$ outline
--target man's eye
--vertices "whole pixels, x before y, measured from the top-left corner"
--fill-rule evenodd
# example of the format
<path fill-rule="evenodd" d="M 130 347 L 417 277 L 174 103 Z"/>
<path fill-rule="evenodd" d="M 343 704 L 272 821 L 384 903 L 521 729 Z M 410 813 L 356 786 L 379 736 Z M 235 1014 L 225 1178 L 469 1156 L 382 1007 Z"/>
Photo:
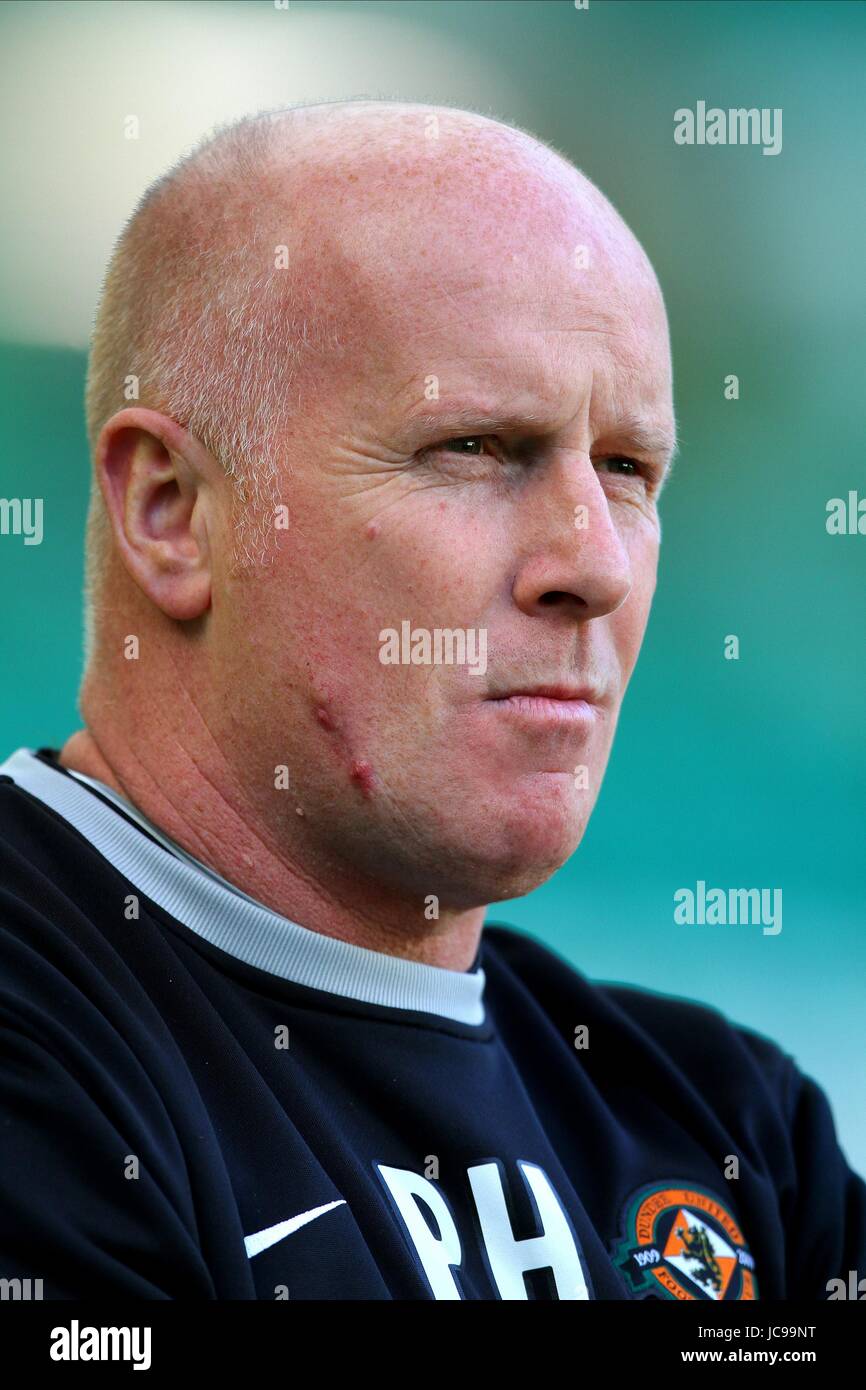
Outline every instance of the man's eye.
<path fill-rule="evenodd" d="M 480 436 L 468 436 L 446 440 L 434 447 L 453 452 L 475 455 L 482 452 L 484 437 Z M 463 447 L 465 446 L 478 446 L 476 447 Z"/>
<path fill-rule="evenodd" d="M 444 440 L 432 446 L 432 451 L 442 451 L 467 456 L 480 456 L 484 454 L 488 436 L 462 436 Z M 595 467 L 603 471 L 626 477 L 644 477 L 646 472 L 645 465 L 627 456 L 612 456 L 594 460 Z"/>
<path fill-rule="evenodd" d="M 600 459 L 595 461 L 597 467 L 601 465 L 611 471 L 620 473 L 624 476 L 641 476 L 641 464 L 636 460 L 626 457 L 615 456 L 610 458 Z"/>

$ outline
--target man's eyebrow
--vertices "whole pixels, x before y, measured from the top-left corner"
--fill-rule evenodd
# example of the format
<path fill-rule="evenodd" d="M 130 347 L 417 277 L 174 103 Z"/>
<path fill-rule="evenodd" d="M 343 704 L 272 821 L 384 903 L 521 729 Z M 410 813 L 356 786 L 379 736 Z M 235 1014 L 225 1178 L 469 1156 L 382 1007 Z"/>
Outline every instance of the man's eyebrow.
<path fill-rule="evenodd" d="M 450 407 L 444 406 L 440 410 L 412 415 L 408 420 L 411 425 L 431 429 L 455 430 L 466 429 L 474 432 L 502 430 L 516 430 L 527 424 L 544 424 L 545 417 L 541 412 L 526 410 L 492 411 L 470 405 Z"/>
<path fill-rule="evenodd" d="M 616 428 L 605 432 L 605 437 L 610 435 L 629 439 L 633 447 L 643 452 L 660 454 L 665 456 L 671 466 L 679 451 L 679 445 L 675 429 L 673 433 L 667 429 L 658 427 L 640 417 L 630 416 L 620 422 Z"/>

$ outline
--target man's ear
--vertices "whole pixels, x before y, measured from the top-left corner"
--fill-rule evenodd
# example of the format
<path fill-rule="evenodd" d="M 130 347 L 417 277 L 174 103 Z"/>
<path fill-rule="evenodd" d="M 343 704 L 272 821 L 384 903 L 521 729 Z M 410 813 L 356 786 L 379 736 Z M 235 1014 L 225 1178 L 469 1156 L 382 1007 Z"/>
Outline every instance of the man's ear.
<path fill-rule="evenodd" d="M 97 442 L 94 465 L 120 556 L 127 570 L 142 590 L 167 616 L 182 621 L 198 618 L 209 608 L 211 599 L 211 558 L 208 522 L 213 519 L 213 484 L 222 471 L 200 443 L 177 423 L 156 411 L 135 407 L 121 410 L 105 423 Z"/>

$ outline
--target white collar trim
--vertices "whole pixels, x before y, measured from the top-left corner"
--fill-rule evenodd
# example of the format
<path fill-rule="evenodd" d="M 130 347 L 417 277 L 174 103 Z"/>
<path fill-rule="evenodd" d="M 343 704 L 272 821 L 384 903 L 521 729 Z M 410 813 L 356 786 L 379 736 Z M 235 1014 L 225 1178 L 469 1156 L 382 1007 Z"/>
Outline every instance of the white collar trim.
<path fill-rule="evenodd" d="M 306 928 L 274 912 L 243 893 L 174 843 L 127 801 L 96 779 L 53 768 L 35 756 L 34 750 L 21 748 L 0 765 L 0 773 L 61 815 L 131 883 L 167 913 L 219 949 L 252 966 L 304 986 L 383 1007 L 427 1013 L 478 1027 L 485 1022 L 483 969 L 467 972 L 454 971 L 370 950 Z M 100 798 L 106 797 L 158 842 L 154 844 Z"/>

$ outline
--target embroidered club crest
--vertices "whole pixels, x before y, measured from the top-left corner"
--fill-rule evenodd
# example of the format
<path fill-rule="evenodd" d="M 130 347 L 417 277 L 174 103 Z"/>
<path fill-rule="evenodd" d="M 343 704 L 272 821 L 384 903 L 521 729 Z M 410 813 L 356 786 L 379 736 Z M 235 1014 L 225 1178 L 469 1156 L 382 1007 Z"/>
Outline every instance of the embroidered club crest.
<path fill-rule="evenodd" d="M 645 1186 L 628 1199 L 624 1216 L 624 1238 L 617 1243 L 613 1256 L 615 1265 L 624 1270 L 636 1293 L 653 1294 L 679 1300 L 709 1300 L 716 1301 L 757 1300 L 758 1292 L 753 1261 L 743 1235 L 727 1208 L 710 1193 L 676 1181 Z"/>

